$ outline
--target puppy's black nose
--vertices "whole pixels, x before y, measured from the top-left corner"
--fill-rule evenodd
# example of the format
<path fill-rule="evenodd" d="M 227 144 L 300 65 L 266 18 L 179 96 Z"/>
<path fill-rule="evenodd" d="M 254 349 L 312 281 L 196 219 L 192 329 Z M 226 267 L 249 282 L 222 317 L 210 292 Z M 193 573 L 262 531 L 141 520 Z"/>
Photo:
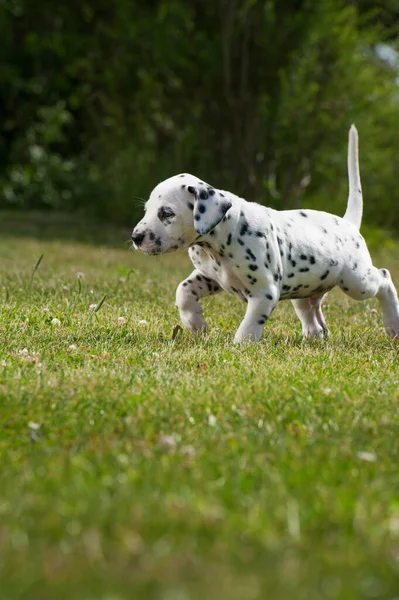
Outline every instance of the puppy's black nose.
<path fill-rule="evenodd" d="M 136 232 L 133 231 L 131 237 L 134 243 L 138 246 L 141 244 L 145 236 L 145 234 L 144 233 Z"/>

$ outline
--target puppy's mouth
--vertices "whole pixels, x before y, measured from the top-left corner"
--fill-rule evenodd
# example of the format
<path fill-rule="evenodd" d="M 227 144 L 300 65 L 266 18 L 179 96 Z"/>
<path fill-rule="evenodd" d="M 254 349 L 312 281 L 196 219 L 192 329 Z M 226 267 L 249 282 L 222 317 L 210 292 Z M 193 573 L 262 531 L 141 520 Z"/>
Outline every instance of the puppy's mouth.
<path fill-rule="evenodd" d="M 146 243 L 138 245 L 133 242 L 132 249 L 140 251 L 147 256 L 164 254 L 168 253 L 175 252 L 182 249 L 188 248 L 190 244 L 186 242 L 184 238 L 181 238 L 164 247 L 164 243 L 150 244 L 146 244 Z"/>
<path fill-rule="evenodd" d="M 133 249 L 136 250 L 140 251 L 147 256 L 163 254 L 164 252 L 162 248 L 163 247 L 158 246 L 154 247 L 146 247 L 144 248 L 134 243 L 133 244 Z"/>

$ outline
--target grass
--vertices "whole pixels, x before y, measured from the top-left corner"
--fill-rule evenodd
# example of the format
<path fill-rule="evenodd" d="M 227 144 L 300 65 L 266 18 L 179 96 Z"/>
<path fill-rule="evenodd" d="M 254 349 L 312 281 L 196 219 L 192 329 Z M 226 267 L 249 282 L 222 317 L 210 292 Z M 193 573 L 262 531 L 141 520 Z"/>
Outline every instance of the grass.
<path fill-rule="evenodd" d="M 233 600 L 391 599 L 399 597 L 399 345 L 384 335 L 376 301 L 354 303 L 337 291 L 330 294 L 324 311 L 333 336 L 326 342 L 302 342 L 299 324 L 289 303 L 280 303 L 260 345 L 234 348 L 232 339 L 245 307 L 227 294 L 204 301 L 210 331 L 206 338 L 194 339 L 185 331 L 172 338 L 178 318 L 174 303 L 175 287 L 191 268 L 185 255 L 147 258 L 124 248 L 125 233 L 94 227 L 75 227 L 73 220 L 5 215 L 0 226 L 1 301 L 0 306 L 0 600 L 45 600 L 206 599 Z M 399 285 L 398 243 L 382 244 L 379 236 L 375 264 L 388 268 Z"/>

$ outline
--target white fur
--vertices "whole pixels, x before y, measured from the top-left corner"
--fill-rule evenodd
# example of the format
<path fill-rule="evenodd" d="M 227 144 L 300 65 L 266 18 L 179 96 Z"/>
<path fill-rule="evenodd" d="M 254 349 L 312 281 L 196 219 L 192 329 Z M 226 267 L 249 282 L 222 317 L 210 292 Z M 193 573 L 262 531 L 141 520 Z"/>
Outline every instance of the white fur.
<path fill-rule="evenodd" d="M 348 204 L 344 219 L 322 211 L 306 210 L 277 211 L 245 200 L 229 192 L 215 189 L 193 175 L 183 174 L 172 177 L 156 186 L 146 204 L 146 215 L 136 227 L 132 235 L 135 245 L 148 254 L 157 254 L 188 247 L 190 258 L 196 270 L 177 287 L 176 300 L 183 325 L 195 333 L 207 329 L 199 301 L 203 297 L 226 291 L 247 302 L 246 314 L 235 336 L 235 343 L 260 340 L 265 324 L 280 299 L 290 299 L 301 322 L 304 336 L 320 336 L 329 333 L 321 309 L 323 295 L 337 285 L 351 297 L 360 300 L 376 296 L 380 300 L 386 331 L 392 337 L 399 338 L 399 306 L 397 294 L 388 271 L 373 266 L 366 244 L 359 231 L 362 214 L 362 198 L 358 160 L 358 141 L 356 128 L 352 126 L 349 133 L 348 159 L 349 191 Z"/>

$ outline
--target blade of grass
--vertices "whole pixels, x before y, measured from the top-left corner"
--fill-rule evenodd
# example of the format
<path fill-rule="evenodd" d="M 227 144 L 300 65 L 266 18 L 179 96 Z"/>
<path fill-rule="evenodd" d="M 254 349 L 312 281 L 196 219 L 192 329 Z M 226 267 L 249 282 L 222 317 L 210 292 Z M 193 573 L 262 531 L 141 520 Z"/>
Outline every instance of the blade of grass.
<path fill-rule="evenodd" d="M 101 308 L 106 299 L 107 295 L 105 294 L 97 305 L 95 309 L 94 308 L 94 313 L 97 313 Z"/>
<path fill-rule="evenodd" d="M 41 263 L 44 256 L 42 253 L 36 262 L 32 270 L 30 281 L 29 289 L 31 289 L 33 283 L 33 279 L 35 275 L 35 274 L 39 267 Z"/>

